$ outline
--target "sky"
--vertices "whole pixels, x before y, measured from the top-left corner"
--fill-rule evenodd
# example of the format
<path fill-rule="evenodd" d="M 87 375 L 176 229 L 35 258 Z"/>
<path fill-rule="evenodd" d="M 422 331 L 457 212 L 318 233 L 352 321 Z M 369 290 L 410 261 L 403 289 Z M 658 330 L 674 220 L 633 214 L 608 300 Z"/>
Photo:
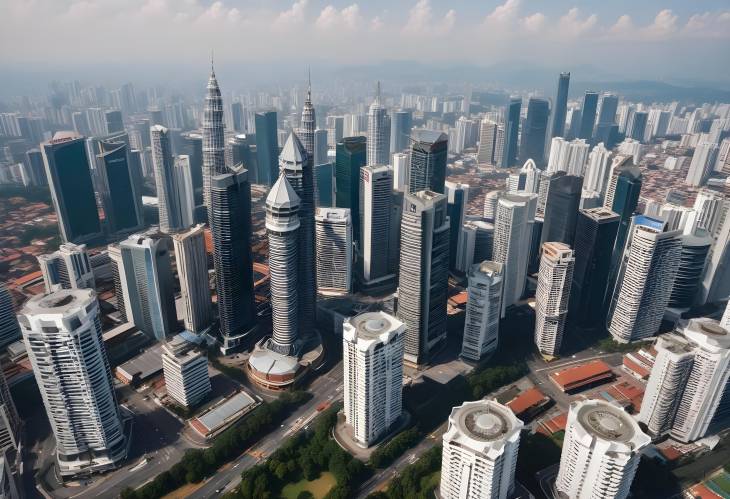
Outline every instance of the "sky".
<path fill-rule="evenodd" d="M 110 65 L 145 68 L 207 65 L 212 49 L 220 64 L 322 64 L 337 65 L 370 64 L 399 60 L 433 64 L 470 64 L 483 67 L 499 64 L 564 68 L 576 65 L 591 65 L 618 79 L 681 79 L 730 83 L 730 1 L 726 0 L 571 0 L 536 1 L 522 0 L 345 0 L 0 0 L 0 71 L 52 70 Z"/>

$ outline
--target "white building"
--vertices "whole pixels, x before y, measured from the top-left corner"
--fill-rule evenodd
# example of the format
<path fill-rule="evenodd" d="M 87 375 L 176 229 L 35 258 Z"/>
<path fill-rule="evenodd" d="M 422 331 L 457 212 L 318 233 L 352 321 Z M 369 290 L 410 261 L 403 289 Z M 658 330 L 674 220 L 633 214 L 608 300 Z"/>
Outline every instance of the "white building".
<path fill-rule="evenodd" d="M 78 245 L 71 243 L 65 243 L 60 245 L 58 250 L 52 253 L 38 256 L 38 260 L 43 278 L 46 292 L 50 292 L 59 287 L 65 289 L 76 289 L 83 288 L 94 289 L 95 285 L 94 273 L 87 253 L 85 244 Z"/>
<path fill-rule="evenodd" d="M 542 255 L 540 263 L 536 295 L 535 312 L 535 343 L 541 353 L 552 356 L 558 355 L 561 347 L 564 328 L 567 315 L 575 260 L 572 249 L 566 244 L 558 242 L 545 242 L 542 247 Z"/>
<path fill-rule="evenodd" d="M 184 323 L 187 330 L 197 333 L 202 332 L 209 328 L 213 319 L 210 287 L 207 267 L 208 263 L 205 242 L 204 225 L 200 224 L 185 232 L 177 233 L 172 236 L 181 291 L 181 295 L 184 305 Z"/>
<path fill-rule="evenodd" d="M 583 176 L 590 146 L 584 139 L 575 139 L 569 142 L 561 137 L 556 137 L 551 140 L 550 153 L 548 163 L 547 172 L 564 171 L 570 175 Z"/>
<path fill-rule="evenodd" d="M 507 407 L 492 400 L 480 400 L 465 403 L 453 409 L 449 417 L 447 430 L 443 437 L 441 477 L 439 493 L 442 499 L 506 499 L 512 496 L 515 488 L 515 472 L 519 448 L 520 433 L 525 424 Z"/>
<path fill-rule="evenodd" d="M 719 149 L 717 144 L 708 142 L 700 142 L 695 149 L 685 181 L 686 184 L 697 187 L 704 185 L 714 168 Z"/>
<path fill-rule="evenodd" d="M 388 280 L 392 281 L 395 276 L 389 273 L 389 264 L 388 260 L 390 244 L 397 244 L 389 236 L 391 220 L 393 173 L 388 166 L 379 165 L 375 166 L 365 166 L 360 169 L 360 194 L 359 198 L 360 226 L 360 253 L 362 280 L 363 286 L 368 288 Z"/>
<path fill-rule="evenodd" d="M 728 330 L 730 330 L 730 301 L 728 301 L 725 311 L 720 322 L 720 325 L 724 328 Z"/>
<path fill-rule="evenodd" d="M 498 345 L 499 323 L 501 312 L 502 284 L 502 276 L 503 264 L 491 261 L 484 261 L 472 265 L 468 274 L 468 296 L 461 354 L 463 358 L 477 362 L 487 355 L 496 350 Z"/>
<path fill-rule="evenodd" d="M 603 195 L 608 184 L 608 180 L 610 172 L 609 165 L 609 160 L 611 155 L 610 151 L 606 149 L 602 142 L 593 148 L 588 156 L 588 162 L 585 173 L 583 188 L 591 191 L 595 191 Z"/>
<path fill-rule="evenodd" d="M 351 291 L 352 281 L 353 244 L 352 225 L 350 210 L 346 208 L 318 208 L 315 217 L 317 291 L 324 294 L 346 294 Z"/>
<path fill-rule="evenodd" d="M 510 174 L 507 180 L 507 192 L 525 191 L 529 193 L 538 193 L 539 190 L 542 171 L 538 169 L 535 163 L 532 159 L 528 159 L 518 173 Z"/>
<path fill-rule="evenodd" d="M 724 215 L 718 224 L 716 230 L 713 234 L 715 240 L 708 257 L 697 300 L 699 304 L 725 299 L 730 295 L 730 213 L 724 209 L 728 207 L 729 203 L 725 202 L 723 208 Z"/>
<path fill-rule="evenodd" d="M 150 128 L 155 181 L 159 213 L 159 224 L 161 232 L 170 233 L 183 227 L 181 210 L 179 201 L 178 184 L 176 180 L 175 170 L 168 129 L 157 124 Z"/>
<path fill-rule="evenodd" d="M 368 447 L 385 435 L 400 418 L 402 410 L 403 346 L 404 324 L 394 317 L 384 312 L 366 312 L 351 318 L 343 324 L 344 408 L 346 423 L 352 427 L 354 439 L 359 446 Z"/>
<path fill-rule="evenodd" d="M 483 218 L 490 222 L 494 222 L 496 218 L 497 211 L 498 201 L 501 196 L 505 194 L 505 191 L 499 190 L 494 190 L 486 193 L 484 201 L 483 214 Z"/>
<path fill-rule="evenodd" d="M 380 84 L 378 81 L 375 99 L 371 105 L 367 117 L 367 148 L 366 152 L 367 160 L 366 165 L 380 165 L 389 164 L 391 127 L 390 118 L 386 109 L 381 103 Z"/>
<path fill-rule="evenodd" d="M 211 390 L 207 359 L 203 352 L 197 349 L 195 343 L 190 342 L 181 335 L 177 335 L 163 345 L 162 354 L 162 361 L 165 383 L 168 395 L 181 405 L 185 407 L 194 406 L 203 400 Z"/>
<path fill-rule="evenodd" d="M 185 155 L 175 156 L 174 165 L 174 173 L 179 207 L 180 205 L 181 228 L 186 228 L 192 226 L 194 222 L 195 206 L 191 166 L 189 156 Z"/>
<path fill-rule="evenodd" d="M 618 154 L 623 155 L 627 155 L 631 156 L 634 164 L 637 166 L 643 157 L 647 150 L 647 146 L 636 140 L 630 138 L 626 138 L 623 142 L 618 145 Z"/>
<path fill-rule="evenodd" d="M 712 236 L 717 237 L 722 220 L 727 214 L 729 204 L 722 194 L 716 191 L 708 189 L 700 189 L 697 194 L 693 207 L 696 214 L 696 219 L 695 228 L 705 228 Z"/>
<path fill-rule="evenodd" d="M 616 498 L 621 499 L 628 497 L 631 485 L 640 461 L 640 453 L 652 440 L 642 432 L 635 420 L 620 408 L 602 400 L 584 400 L 571 403 L 568 415 L 558 475 L 555 486 L 558 492 L 572 499 Z"/>
<path fill-rule="evenodd" d="M 31 298 L 25 305 L 18 316 L 30 361 L 56 441 L 56 454 L 60 475 L 68 476 L 86 472 L 103 471 L 117 466 L 127 455 L 127 442 L 113 387 L 110 368 L 102 338 L 99 307 L 94 290 L 77 290 L 61 290 Z"/>
<path fill-rule="evenodd" d="M 409 154 L 405 152 L 392 154 L 393 178 L 393 190 L 404 191 L 406 188 L 407 171 L 409 166 Z"/>
<path fill-rule="evenodd" d="M 496 140 L 498 123 L 486 118 L 482 120 L 480 129 L 479 144 L 477 155 L 477 162 L 480 164 L 493 165 L 497 164 L 495 160 L 495 155 L 497 144 Z"/>

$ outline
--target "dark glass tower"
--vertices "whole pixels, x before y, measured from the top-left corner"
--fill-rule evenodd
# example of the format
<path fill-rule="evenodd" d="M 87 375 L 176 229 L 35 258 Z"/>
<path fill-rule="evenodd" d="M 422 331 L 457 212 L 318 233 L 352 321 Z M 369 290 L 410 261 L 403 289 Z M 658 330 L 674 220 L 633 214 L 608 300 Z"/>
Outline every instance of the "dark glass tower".
<path fill-rule="evenodd" d="M 255 113 L 257 161 L 258 168 L 257 183 L 272 186 L 278 177 L 278 167 L 277 160 L 279 152 L 277 129 L 277 118 L 276 111 L 266 111 Z"/>
<path fill-rule="evenodd" d="M 132 176 L 127 153 L 127 144 L 123 142 L 114 142 L 100 141 L 97 165 L 100 169 L 100 177 L 103 185 L 102 196 L 105 217 L 110 233 L 127 232 L 138 229 L 142 224 L 142 213 L 141 192 L 138 192 Z"/>
<path fill-rule="evenodd" d="M 54 206 L 58 219 L 61 236 L 65 242 L 81 243 L 89 241 L 101 236 L 100 224 L 84 138 L 72 132 L 59 132 L 54 135 L 52 140 L 41 145 L 47 176 Z"/>
<path fill-rule="evenodd" d="M 587 326 L 602 324 L 605 318 L 603 314 L 603 303 L 609 276 L 611 257 L 619 224 L 619 216 L 615 213 L 602 207 L 585 210 L 580 210 L 577 220 L 574 247 L 575 262 L 571 293 L 570 317 L 580 325 Z"/>
<path fill-rule="evenodd" d="M 256 323 L 253 286 L 253 263 L 250 244 L 251 234 L 251 194 L 247 171 L 241 167 L 211 178 L 211 217 L 209 221 L 213 243 L 213 258 L 216 276 L 216 286 L 219 317 L 219 328 L 222 343 L 221 350 L 227 352 L 239 346 L 244 337 L 252 330 Z"/>
<path fill-rule="evenodd" d="M 558 83 L 557 92 L 552 114 L 551 133 L 551 138 L 556 137 L 564 137 L 565 125 L 567 110 L 567 104 L 570 76 L 570 72 L 560 73 Z"/>
<path fill-rule="evenodd" d="M 545 164 L 544 153 L 549 114 L 549 104 L 547 100 L 536 98 L 529 98 L 527 116 L 522 133 L 520 152 L 520 163 L 523 163 L 532 158 L 538 167 L 544 168 Z"/>
<path fill-rule="evenodd" d="M 598 124 L 614 124 L 618 106 L 618 96 L 611 94 L 605 94 L 602 98 L 598 120 Z"/>
<path fill-rule="evenodd" d="M 110 110 L 105 112 L 105 120 L 107 132 L 109 134 L 123 132 L 124 130 L 122 115 L 121 111 L 117 110 Z"/>
<path fill-rule="evenodd" d="M 561 242 L 572 246 L 575 234 L 575 226 L 581 198 L 583 177 L 568 175 L 561 171 L 544 175 L 541 181 L 538 204 L 542 206 L 544 198 L 544 220 L 541 235 L 541 243 L 550 242 Z"/>
<path fill-rule="evenodd" d="M 413 193 L 423 190 L 428 190 L 443 194 L 446 177 L 448 146 L 448 137 L 442 132 L 424 129 L 417 129 L 412 132 L 411 159 L 407 174 L 406 182 L 408 186 L 408 192 Z"/>
<path fill-rule="evenodd" d="M 335 207 L 350 209 L 353 228 L 353 238 L 359 242 L 360 232 L 359 192 L 360 170 L 366 163 L 366 138 L 362 136 L 346 137 L 337 143 L 336 148 L 335 171 Z"/>
<path fill-rule="evenodd" d="M 584 139 L 589 142 L 592 137 L 595 122 L 599 96 L 597 92 L 587 91 L 584 96 L 581 117 L 580 128 L 578 134 L 578 138 Z"/>
<path fill-rule="evenodd" d="M 188 132 L 181 135 L 181 154 L 188 155 L 190 163 L 192 181 L 194 192 L 195 206 L 201 206 L 204 204 L 203 195 L 203 162 L 202 158 L 203 152 L 203 142 L 202 135 L 198 133 Z"/>
<path fill-rule="evenodd" d="M 401 109 L 392 112 L 391 123 L 390 153 L 401 152 L 409 148 L 409 138 L 411 134 L 412 124 L 412 115 L 410 110 Z"/>
<path fill-rule="evenodd" d="M 225 166 L 223 108 L 221 93 L 211 62 L 211 71 L 207 85 L 206 92 L 202 133 L 203 190 L 204 202 L 208 210 L 208 216 L 210 220 L 210 178 L 226 172 Z"/>
<path fill-rule="evenodd" d="M 633 115 L 628 136 L 633 139 L 642 142 L 644 139 L 645 132 L 648 120 L 648 113 L 638 111 L 633 113 Z"/>
<path fill-rule="evenodd" d="M 518 144 L 518 140 L 521 106 L 521 98 L 511 98 L 505 114 L 505 122 L 504 143 L 501 167 L 509 167 L 514 166 L 517 162 Z"/>

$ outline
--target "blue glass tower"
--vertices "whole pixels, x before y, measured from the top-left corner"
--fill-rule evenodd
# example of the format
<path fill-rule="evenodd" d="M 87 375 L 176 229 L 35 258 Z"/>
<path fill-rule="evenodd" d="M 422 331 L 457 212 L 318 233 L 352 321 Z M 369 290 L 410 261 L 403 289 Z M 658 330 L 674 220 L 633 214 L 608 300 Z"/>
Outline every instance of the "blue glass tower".
<path fill-rule="evenodd" d="M 521 105 L 521 98 L 511 98 L 505 114 L 505 128 L 504 143 L 501 167 L 510 167 L 515 165 L 517 161 L 519 128 Z"/>
<path fill-rule="evenodd" d="M 567 105 L 570 75 L 569 71 L 560 74 L 558 82 L 557 92 L 552 114 L 551 133 L 551 138 L 564 136 L 567 110 Z"/>
<path fill-rule="evenodd" d="M 258 170 L 256 178 L 258 183 L 271 186 L 278 179 L 278 158 L 279 150 L 277 128 L 277 118 L 276 111 L 266 111 L 255 113 L 256 137 L 257 161 Z"/>
<path fill-rule="evenodd" d="M 549 114 L 549 104 L 547 100 L 536 98 L 530 98 L 528 104 L 527 117 L 523 127 L 520 151 L 520 163 L 525 163 L 528 159 L 532 159 L 538 167 L 544 168 L 545 164 L 544 152 L 545 150 L 545 140 L 547 131 Z"/>

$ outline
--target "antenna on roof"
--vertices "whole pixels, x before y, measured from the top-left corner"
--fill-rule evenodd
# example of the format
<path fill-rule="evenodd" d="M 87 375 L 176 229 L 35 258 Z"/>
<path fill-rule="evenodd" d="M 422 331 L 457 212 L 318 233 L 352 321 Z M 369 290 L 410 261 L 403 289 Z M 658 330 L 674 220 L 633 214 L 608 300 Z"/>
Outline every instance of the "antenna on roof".
<path fill-rule="evenodd" d="M 211 50 L 211 74 L 214 75 L 215 75 L 214 70 L 214 51 L 212 47 Z"/>

